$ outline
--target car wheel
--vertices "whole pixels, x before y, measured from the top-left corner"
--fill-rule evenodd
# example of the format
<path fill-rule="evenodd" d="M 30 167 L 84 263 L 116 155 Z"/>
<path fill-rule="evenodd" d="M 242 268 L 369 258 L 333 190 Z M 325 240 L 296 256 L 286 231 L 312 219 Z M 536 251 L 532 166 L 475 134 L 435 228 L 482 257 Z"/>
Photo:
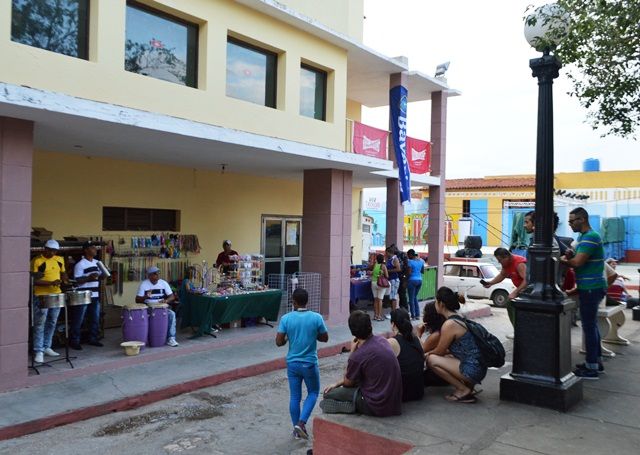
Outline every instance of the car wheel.
<path fill-rule="evenodd" d="M 502 290 L 497 290 L 492 294 L 491 299 L 492 300 L 494 305 L 499 308 L 503 308 L 507 306 L 506 305 L 508 298 L 508 294 L 506 291 Z"/>

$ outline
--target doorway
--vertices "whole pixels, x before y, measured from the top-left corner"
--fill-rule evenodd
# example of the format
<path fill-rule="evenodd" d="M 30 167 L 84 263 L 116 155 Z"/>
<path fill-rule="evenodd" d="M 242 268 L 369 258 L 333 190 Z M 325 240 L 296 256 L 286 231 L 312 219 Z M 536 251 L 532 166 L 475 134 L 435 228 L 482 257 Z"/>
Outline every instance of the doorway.
<path fill-rule="evenodd" d="M 264 273 L 265 282 L 268 282 L 268 278 L 270 274 L 293 274 L 300 271 L 301 261 L 301 254 L 302 218 L 294 216 L 271 216 L 263 215 L 262 222 L 261 251 L 265 258 Z"/>

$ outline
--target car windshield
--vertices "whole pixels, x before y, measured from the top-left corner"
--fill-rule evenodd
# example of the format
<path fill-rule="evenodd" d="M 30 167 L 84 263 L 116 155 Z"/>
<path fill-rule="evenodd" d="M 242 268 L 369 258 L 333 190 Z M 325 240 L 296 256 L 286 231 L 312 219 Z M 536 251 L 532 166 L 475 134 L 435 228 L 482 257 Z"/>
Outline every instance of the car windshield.
<path fill-rule="evenodd" d="M 499 274 L 498 270 L 494 265 L 488 264 L 486 265 L 481 265 L 480 268 L 482 272 L 483 277 L 486 279 L 492 279 Z"/>

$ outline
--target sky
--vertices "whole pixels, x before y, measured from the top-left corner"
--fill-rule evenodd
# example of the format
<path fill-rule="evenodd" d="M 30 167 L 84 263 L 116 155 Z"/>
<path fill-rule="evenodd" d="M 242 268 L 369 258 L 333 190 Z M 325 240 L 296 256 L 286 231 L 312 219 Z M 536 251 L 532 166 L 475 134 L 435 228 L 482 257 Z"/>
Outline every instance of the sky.
<path fill-rule="evenodd" d="M 461 96 L 449 99 L 448 109 L 446 178 L 466 178 L 499 175 L 535 173 L 537 105 L 537 81 L 532 77 L 528 61 L 541 55 L 531 48 L 524 38 L 522 17 L 528 5 L 547 3 L 533 0 L 494 0 L 488 3 L 469 0 L 364 0 L 365 13 L 364 28 L 364 44 L 388 56 L 408 56 L 410 69 L 433 75 L 438 64 L 451 61 L 447 76 L 449 86 L 462 92 Z M 554 83 L 554 106 L 555 172 L 580 172 L 585 158 L 598 158 L 603 171 L 640 169 L 640 142 L 613 137 L 600 138 L 601 132 L 595 131 L 585 122 L 586 112 L 575 99 L 567 94 L 571 87 L 561 68 L 561 75 Z M 422 139 L 430 139 L 430 102 L 410 103 L 408 113 L 408 135 Z M 388 108 L 363 108 L 363 122 L 375 127 L 386 128 L 388 124 Z M 394 32 L 404 28 L 404 34 Z"/>

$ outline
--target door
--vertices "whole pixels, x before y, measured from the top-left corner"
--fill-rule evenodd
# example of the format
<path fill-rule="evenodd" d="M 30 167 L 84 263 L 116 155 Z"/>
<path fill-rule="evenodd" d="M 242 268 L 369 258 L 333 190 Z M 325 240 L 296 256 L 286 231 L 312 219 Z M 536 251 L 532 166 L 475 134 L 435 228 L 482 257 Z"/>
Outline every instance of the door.
<path fill-rule="evenodd" d="M 262 234 L 261 249 L 265 259 L 265 265 L 264 276 L 267 283 L 270 274 L 292 274 L 300 271 L 301 255 L 301 229 L 302 219 L 299 217 L 263 216 L 262 221 Z"/>

